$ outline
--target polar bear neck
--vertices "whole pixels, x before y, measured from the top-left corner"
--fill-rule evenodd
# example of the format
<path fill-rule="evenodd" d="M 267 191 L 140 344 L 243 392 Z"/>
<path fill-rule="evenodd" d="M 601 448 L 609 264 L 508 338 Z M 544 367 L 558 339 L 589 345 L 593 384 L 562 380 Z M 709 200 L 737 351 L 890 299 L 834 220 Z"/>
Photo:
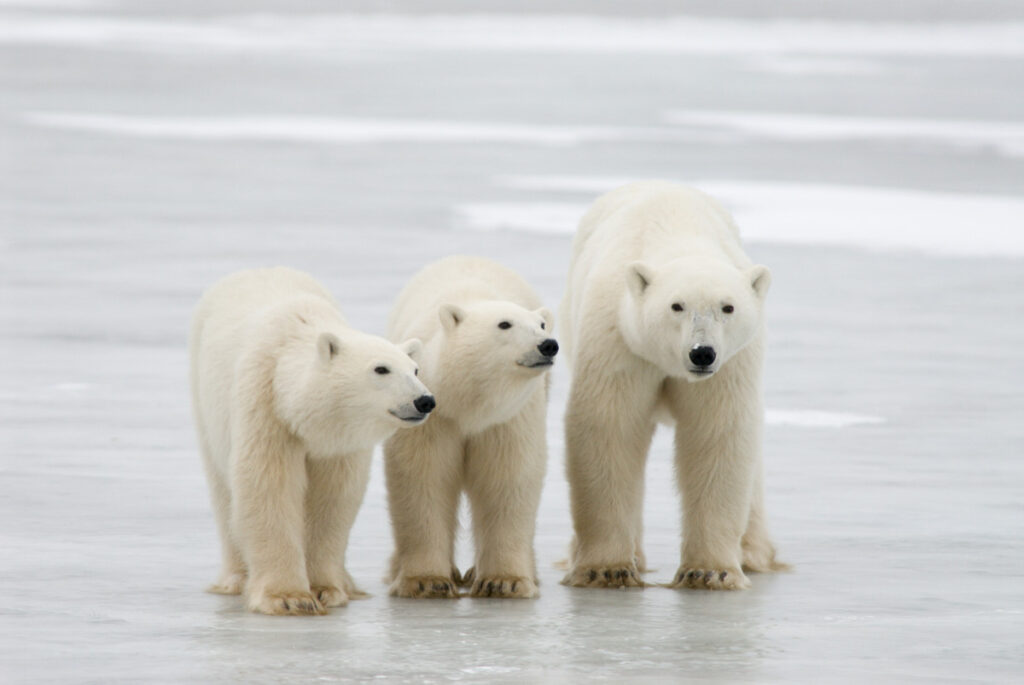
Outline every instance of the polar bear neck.
<path fill-rule="evenodd" d="M 509 374 L 498 377 L 494 374 L 487 374 L 473 368 L 472 360 L 452 359 L 440 354 L 440 348 L 444 343 L 443 336 L 436 336 L 427 344 L 427 358 L 438 360 L 436 364 L 426 364 L 422 367 L 425 385 L 430 388 L 437 401 L 435 413 L 456 423 L 464 435 L 476 434 L 492 426 L 507 422 L 520 413 L 535 391 L 543 385 L 546 374 L 529 373 L 517 368 L 510 369 Z"/>
<path fill-rule="evenodd" d="M 449 395 L 443 391 L 437 393 L 439 407 L 444 406 L 449 409 L 441 413 L 458 424 L 461 433 L 468 436 L 479 433 L 493 426 L 508 422 L 522 411 L 533 394 L 542 383 L 542 375 L 525 381 L 521 380 L 502 384 L 500 388 L 485 388 L 482 384 L 466 392 Z"/>

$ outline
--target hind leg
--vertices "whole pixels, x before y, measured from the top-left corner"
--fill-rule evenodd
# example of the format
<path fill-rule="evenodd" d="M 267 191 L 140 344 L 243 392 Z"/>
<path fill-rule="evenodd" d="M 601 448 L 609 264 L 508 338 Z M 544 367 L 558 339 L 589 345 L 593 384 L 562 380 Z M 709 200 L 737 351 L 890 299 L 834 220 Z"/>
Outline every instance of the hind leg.
<path fill-rule="evenodd" d="M 788 565 L 776 559 L 776 551 L 769 534 L 764 512 L 763 465 L 759 464 L 755 478 L 751 507 L 746 530 L 741 541 L 743 570 L 751 572 L 765 572 L 780 571 L 788 569 Z"/>
<path fill-rule="evenodd" d="M 231 513 L 231 493 L 226 478 L 213 466 L 204 446 L 204 464 L 210 491 L 211 503 L 214 513 L 221 545 L 221 571 L 216 581 L 207 588 L 208 592 L 220 594 L 237 595 L 242 593 L 246 580 L 246 566 L 240 549 L 231 529 L 230 521 Z"/>

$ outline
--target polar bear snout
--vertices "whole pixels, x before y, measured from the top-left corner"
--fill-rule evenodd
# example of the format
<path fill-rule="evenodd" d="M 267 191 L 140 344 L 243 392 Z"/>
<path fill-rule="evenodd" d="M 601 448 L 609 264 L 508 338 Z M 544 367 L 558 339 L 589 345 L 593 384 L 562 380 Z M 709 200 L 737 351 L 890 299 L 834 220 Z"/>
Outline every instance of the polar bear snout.
<path fill-rule="evenodd" d="M 559 349 L 559 346 L 556 340 L 552 338 L 546 339 L 538 345 L 538 350 L 541 354 L 543 356 L 550 359 L 556 355 Z"/>
<path fill-rule="evenodd" d="M 717 356 L 713 347 L 704 345 L 697 345 L 690 350 L 689 355 L 690 361 L 699 369 L 705 369 L 711 366 L 715 361 Z"/>
<path fill-rule="evenodd" d="M 516 362 L 520 366 L 529 369 L 535 369 L 540 370 L 553 365 L 553 359 L 559 350 L 559 346 L 556 340 L 552 338 L 546 338 L 536 345 L 536 347 Z"/>
<path fill-rule="evenodd" d="M 689 375 L 690 380 L 700 380 L 712 376 L 718 369 L 721 359 L 713 346 L 701 344 L 697 344 L 690 349 L 688 356 L 690 364 L 688 368 Z"/>
<path fill-rule="evenodd" d="M 389 410 L 390 414 L 405 423 L 412 424 L 417 424 L 426 420 L 428 416 L 436 407 L 436 399 L 431 395 L 427 394 L 423 394 L 410 403 L 402 405 L 398 410 Z"/>
<path fill-rule="evenodd" d="M 413 404 L 416 410 L 423 414 L 429 414 L 436 406 L 436 402 L 434 397 L 430 395 L 422 395 L 415 400 Z"/>

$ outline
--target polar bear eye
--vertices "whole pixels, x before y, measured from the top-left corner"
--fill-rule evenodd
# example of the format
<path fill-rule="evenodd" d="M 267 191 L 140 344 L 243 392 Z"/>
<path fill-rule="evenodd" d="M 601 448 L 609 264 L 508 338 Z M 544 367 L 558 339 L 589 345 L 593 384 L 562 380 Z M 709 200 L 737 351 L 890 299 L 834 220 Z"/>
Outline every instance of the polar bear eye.
<path fill-rule="evenodd" d="M 543 322 L 540 323 L 540 328 L 543 330 L 547 329 L 546 328 L 546 324 Z"/>
<path fill-rule="evenodd" d="M 680 303 L 674 303 L 671 305 L 671 309 L 676 312 L 680 312 L 684 311 L 684 306 Z"/>
<path fill-rule="evenodd" d="M 729 314 L 733 313 L 734 309 L 733 305 L 725 305 L 722 307 L 722 311 L 727 314 Z"/>
<path fill-rule="evenodd" d="M 414 370 L 414 376 L 418 376 L 418 368 L 417 368 L 415 369 Z"/>
<path fill-rule="evenodd" d="M 375 373 L 381 375 L 385 375 L 390 373 L 390 369 L 384 366 L 379 366 L 374 369 Z"/>
<path fill-rule="evenodd" d="M 509 322 L 507 321 L 503 321 L 498 324 L 498 328 L 504 330 L 510 329 L 513 325 Z"/>

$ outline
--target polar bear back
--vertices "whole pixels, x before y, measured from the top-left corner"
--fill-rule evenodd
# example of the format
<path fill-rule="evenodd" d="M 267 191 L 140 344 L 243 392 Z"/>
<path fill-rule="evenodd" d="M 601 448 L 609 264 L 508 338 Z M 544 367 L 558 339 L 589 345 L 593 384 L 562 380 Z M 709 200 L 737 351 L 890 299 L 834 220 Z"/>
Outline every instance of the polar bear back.
<path fill-rule="evenodd" d="M 240 359 L 258 346 L 274 349 L 293 333 L 286 320 L 276 324 L 269 323 L 277 311 L 304 312 L 307 318 L 314 317 L 329 326 L 340 329 L 346 325 L 332 295 L 309 275 L 289 268 L 277 267 L 238 272 L 222 279 L 205 292 L 194 312 L 190 337 L 190 368 L 193 405 L 197 423 L 208 441 L 220 468 L 227 469 L 226 456 L 230 451 L 231 394 L 236 382 Z M 274 331 L 278 340 L 267 339 L 267 329 Z M 291 327 L 300 330 L 299 320 L 295 318 Z"/>
<path fill-rule="evenodd" d="M 597 257 L 611 253 L 618 261 L 641 260 L 653 266 L 679 257 L 700 255 L 729 261 L 739 268 L 747 268 L 752 264 L 741 247 L 739 232 L 731 216 L 716 200 L 695 188 L 663 181 L 641 181 L 621 187 L 600 197 L 582 219 L 573 246 L 573 267 L 577 268 L 592 255 Z"/>
<path fill-rule="evenodd" d="M 340 327 L 347 325 L 332 295 L 308 274 L 284 267 L 240 271 L 222 279 L 205 292 L 193 315 L 190 345 L 192 360 L 211 365 L 211 370 L 232 371 L 232 361 L 238 358 L 240 349 L 266 339 L 265 335 L 255 335 L 253 329 L 265 325 L 267 317 L 286 304 L 301 301 L 300 309 L 305 309 L 331 326 Z"/>
<path fill-rule="evenodd" d="M 458 255 L 442 259 L 427 266 L 414 275 L 398 296 L 390 317 L 388 335 L 392 341 L 415 337 L 427 342 L 442 330 L 437 313 L 443 304 L 465 305 L 477 300 L 498 300 L 509 301 L 531 310 L 542 307 L 540 299 L 526 281 L 513 270 L 489 259 L 479 257 Z"/>
<path fill-rule="evenodd" d="M 345 324 L 332 294 L 308 274 L 285 267 L 275 267 L 242 271 L 226 277 L 207 290 L 198 304 L 193 317 L 193 336 L 204 336 L 218 340 L 224 338 L 236 338 L 244 335 L 247 327 L 253 325 L 256 317 L 302 295 L 309 295 L 315 303 L 320 300 L 333 312 L 340 323 Z M 230 342 L 240 342 L 235 339 Z"/>

